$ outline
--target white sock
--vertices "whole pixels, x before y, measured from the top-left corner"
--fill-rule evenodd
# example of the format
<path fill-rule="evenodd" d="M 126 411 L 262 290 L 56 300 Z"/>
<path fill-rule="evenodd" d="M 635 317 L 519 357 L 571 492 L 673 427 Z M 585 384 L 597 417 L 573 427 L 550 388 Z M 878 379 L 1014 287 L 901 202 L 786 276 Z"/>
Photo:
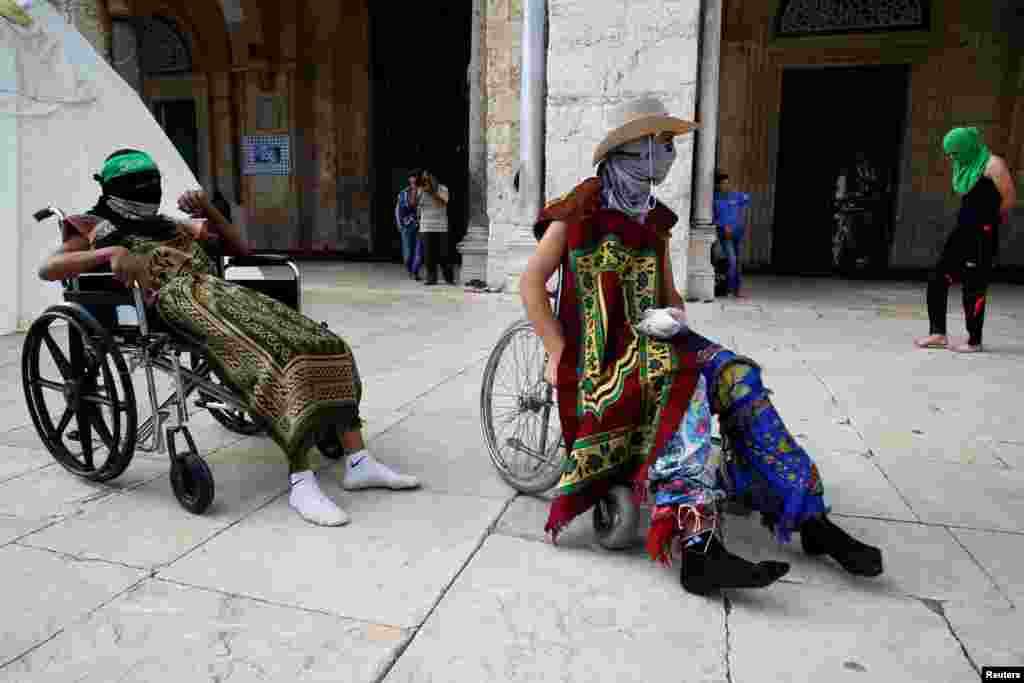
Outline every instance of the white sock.
<path fill-rule="evenodd" d="M 375 460 L 365 448 L 347 456 L 344 482 L 343 486 L 347 490 L 356 490 L 370 488 L 409 489 L 419 487 L 419 482 L 414 476 L 402 475 Z"/>
<path fill-rule="evenodd" d="M 289 504 L 302 518 L 311 523 L 323 526 L 340 526 L 348 523 L 349 517 L 344 511 L 322 492 L 313 471 L 307 470 L 290 475 L 291 490 L 289 497 Z"/>

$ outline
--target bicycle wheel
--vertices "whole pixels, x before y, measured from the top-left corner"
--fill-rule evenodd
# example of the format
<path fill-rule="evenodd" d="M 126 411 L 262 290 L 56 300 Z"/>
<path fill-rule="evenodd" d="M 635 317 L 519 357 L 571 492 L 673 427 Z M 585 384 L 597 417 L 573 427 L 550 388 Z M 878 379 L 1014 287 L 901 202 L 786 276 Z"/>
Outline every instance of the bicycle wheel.
<path fill-rule="evenodd" d="M 544 373 L 547 357 L 541 341 L 527 320 L 520 320 L 509 327 L 502 335 L 490 356 L 485 369 L 480 393 L 482 430 L 493 463 L 504 480 L 519 492 L 531 494 L 546 491 L 556 484 L 561 474 L 561 462 L 564 451 L 553 387 L 544 380 Z"/>

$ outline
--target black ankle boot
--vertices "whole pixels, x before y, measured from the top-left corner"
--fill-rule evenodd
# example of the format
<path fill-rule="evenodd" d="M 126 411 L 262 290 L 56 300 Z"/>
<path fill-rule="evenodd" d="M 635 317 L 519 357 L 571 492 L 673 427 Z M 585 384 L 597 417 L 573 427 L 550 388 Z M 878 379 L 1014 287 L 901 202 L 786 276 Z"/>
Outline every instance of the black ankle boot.
<path fill-rule="evenodd" d="M 765 587 L 775 582 L 789 571 L 790 565 L 784 562 L 765 561 L 755 564 L 728 552 L 717 537 L 713 536 L 706 547 L 703 541 L 684 549 L 682 555 L 680 581 L 685 591 L 698 595 L 707 595 L 723 588 L 758 588 Z"/>
<path fill-rule="evenodd" d="M 812 556 L 828 554 L 847 571 L 858 576 L 877 576 L 883 573 L 883 564 L 881 550 L 856 540 L 826 517 L 808 519 L 801 527 L 801 542 L 805 553 Z"/>

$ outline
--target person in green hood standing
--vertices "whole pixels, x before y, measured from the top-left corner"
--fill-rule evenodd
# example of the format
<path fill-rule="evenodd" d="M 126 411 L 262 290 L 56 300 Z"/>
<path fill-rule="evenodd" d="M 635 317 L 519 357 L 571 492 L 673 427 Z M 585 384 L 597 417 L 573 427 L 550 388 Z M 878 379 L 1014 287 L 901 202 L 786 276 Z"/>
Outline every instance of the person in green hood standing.
<path fill-rule="evenodd" d="M 982 337 L 987 291 L 998 243 L 1000 225 L 1007 222 L 1010 210 L 1016 203 L 1015 184 L 1005 161 L 992 153 L 983 142 L 978 128 L 960 128 L 952 129 L 944 138 L 943 149 L 953 168 L 953 190 L 963 198 L 956 227 L 947 240 L 937 265 L 929 281 L 927 292 L 927 301 L 930 323 L 929 335 L 914 341 L 919 348 L 944 348 L 963 353 L 974 353 L 982 350 Z M 950 344 L 946 332 L 946 318 L 949 287 L 956 281 L 962 282 L 964 311 L 968 337 L 963 343 Z"/>

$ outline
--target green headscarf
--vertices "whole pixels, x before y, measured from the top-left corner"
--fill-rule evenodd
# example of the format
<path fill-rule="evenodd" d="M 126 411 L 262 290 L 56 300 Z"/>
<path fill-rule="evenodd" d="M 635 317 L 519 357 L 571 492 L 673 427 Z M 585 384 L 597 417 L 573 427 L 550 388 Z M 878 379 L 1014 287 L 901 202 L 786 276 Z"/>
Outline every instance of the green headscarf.
<path fill-rule="evenodd" d="M 959 194 L 964 195 L 971 191 L 977 182 L 984 174 L 987 165 L 991 157 L 991 153 L 987 146 L 982 142 L 978 129 L 974 127 L 967 128 L 959 127 L 951 130 L 944 138 L 943 145 L 945 153 L 953 159 L 953 189 Z"/>
<path fill-rule="evenodd" d="M 129 174 L 148 171 L 158 171 L 156 164 L 149 155 L 143 152 L 134 150 L 126 150 L 109 156 L 97 180 L 105 183 Z"/>

